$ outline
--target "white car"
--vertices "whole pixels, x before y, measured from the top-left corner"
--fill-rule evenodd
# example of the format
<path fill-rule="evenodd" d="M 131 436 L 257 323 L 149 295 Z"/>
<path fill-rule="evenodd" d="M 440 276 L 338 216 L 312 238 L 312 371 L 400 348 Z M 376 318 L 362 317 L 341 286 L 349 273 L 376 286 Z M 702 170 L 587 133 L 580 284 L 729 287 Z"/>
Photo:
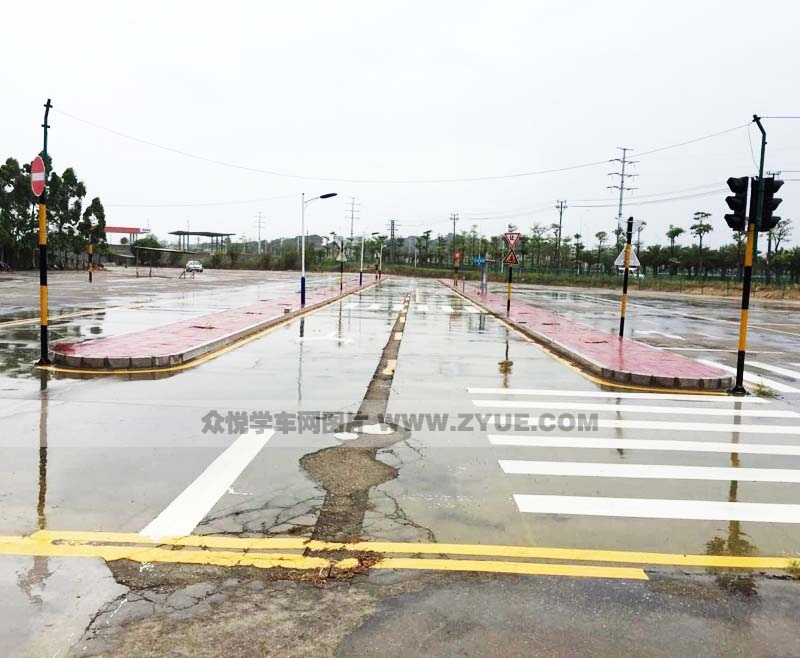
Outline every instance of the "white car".
<path fill-rule="evenodd" d="M 186 272 L 198 272 L 203 273 L 203 266 L 201 262 L 194 260 L 187 262 L 185 268 Z"/>

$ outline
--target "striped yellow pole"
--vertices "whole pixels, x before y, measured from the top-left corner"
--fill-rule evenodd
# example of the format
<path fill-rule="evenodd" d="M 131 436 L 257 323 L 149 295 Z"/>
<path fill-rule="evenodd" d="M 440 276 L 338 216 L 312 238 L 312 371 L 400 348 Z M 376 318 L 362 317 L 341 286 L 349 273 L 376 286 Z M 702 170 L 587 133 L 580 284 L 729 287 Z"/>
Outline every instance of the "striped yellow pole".
<path fill-rule="evenodd" d="M 746 350 L 749 313 L 749 301 L 751 290 L 751 286 L 754 244 L 755 240 L 755 224 L 751 216 L 748 222 L 744 260 L 743 287 L 740 316 L 737 361 L 736 383 L 730 393 L 742 395 L 746 393 L 743 383 L 744 366 Z"/>
<path fill-rule="evenodd" d="M 38 205 L 39 233 L 40 296 L 40 358 L 38 364 L 43 365 L 49 364 L 48 348 L 49 344 L 48 335 L 48 292 L 47 271 L 48 267 L 47 256 L 47 235 L 46 192 L 40 197 L 41 201 Z"/>
<path fill-rule="evenodd" d="M 626 240 L 624 256 L 623 291 L 622 293 L 619 332 L 619 336 L 623 337 L 627 303 L 627 298 L 629 278 L 629 272 L 633 224 L 633 217 L 629 217 L 627 221 Z"/>

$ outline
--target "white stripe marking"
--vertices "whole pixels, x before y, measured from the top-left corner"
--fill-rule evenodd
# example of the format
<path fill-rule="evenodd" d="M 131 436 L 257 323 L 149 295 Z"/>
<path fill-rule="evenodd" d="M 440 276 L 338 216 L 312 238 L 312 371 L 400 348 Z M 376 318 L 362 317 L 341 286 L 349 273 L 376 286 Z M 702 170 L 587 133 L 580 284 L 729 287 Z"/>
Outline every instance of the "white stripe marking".
<path fill-rule="evenodd" d="M 654 330 L 635 330 L 633 334 L 648 335 L 660 335 L 667 338 L 671 339 L 684 341 L 685 339 L 683 337 Z"/>
<path fill-rule="evenodd" d="M 694 500 L 650 499 L 539 495 L 522 495 L 514 494 L 514 499 L 521 512 L 535 513 L 661 519 L 678 519 L 720 521 L 735 520 L 753 522 L 792 523 L 800 523 L 800 505 L 791 504 L 743 503 Z"/>
<path fill-rule="evenodd" d="M 800 413 L 788 410 L 764 409 L 744 409 L 658 406 L 625 404 L 603 404 L 580 402 L 568 402 L 549 400 L 538 401 L 500 400 L 473 400 L 474 405 L 478 407 L 552 410 L 566 410 L 638 413 L 654 413 L 666 415 L 689 415 L 759 417 L 784 418 L 800 418 Z"/>
<path fill-rule="evenodd" d="M 44 172 L 32 172 L 31 177 L 32 181 L 43 181 L 45 180 L 45 176 Z"/>
<path fill-rule="evenodd" d="M 611 392 L 603 391 L 585 391 L 538 389 L 516 389 L 468 387 L 467 392 L 471 394 L 494 395 L 506 395 L 562 397 L 586 397 L 616 399 L 666 400 L 687 401 L 707 403 L 741 403 L 770 404 L 769 400 L 763 398 L 749 397 L 745 399 L 730 396 L 654 393 Z"/>
<path fill-rule="evenodd" d="M 663 430 L 701 432 L 752 433 L 771 434 L 800 435 L 800 426 L 777 426 L 758 424 L 710 423 L 610 419 L 598 418 L 597 423 L 597 428 L 610 429 Z M 524 418 L 529 428 L 537 427 L 541 424 L 543 428 L 548 427 L 556 428 L 556 420 L 551 417 L 544 423 L 536 415 Z M 487 420 L 485 425 L 494 427 L 501 426 L 503 430 L 516 429 L 514 426 L 516 422 L 512 414 L 503 414 L 512 417 L 499 423 L 494 419 Z M 587 417 L 586 422 L 590 422 Z"/>
<path fill-rule="evenodd" d="M 552 461 L 498 460 L 502 470 L 508 474 L 617 478 L 697 480 L 800 483 L 800 470 L 788 469 L 716 467 L 648 464 L 627 464 L 584 462 Z"/>
<path fill-rule="evenodd" d="M 800 380 L 800 372 L 795 371 L 754 360 L 748 360 L 746 365 L 755 367 L 759 369 L 767 371 L 786 377 Z"/>
<path fill-rule="evenodd" d="M 783 455 L 800 456 L 800 446 L 773 444 L 743 444 L 739 443 L 646 439 L 581 438 L 560 436 L 554 437 L 541 437 L 493 434 L 488 436 L 491 445 L 522 447 L 545 448 L 596 449 L 673 451 Z"/>
<path fill-rule="evenodd" d="M 376 303 L 372 303 L 368 308 L 368 310 L 379 310 L 380 306 L 380 304 Z"/>
<path fill-rule="evenodd" d="M 800 393 L 800 389 L 793 387 L 756 375 L 745 372 L 744 376 L 744 380 L 755 384 L 771 388 L 777 391 L 787 393 Z M 732 374 L 736 374 L 736 369 L 710 360 L 698 359 L 699 362 L 710 366 L 715 367 Z"/>
<path fill-rule="evenodd" d="M 359 308 L 359 304 L 357 303 L 348 303 L 343 306 L 344 311 L 345 310 L 351 310 Z"/>
<path fill-rule="evenodd" d="M 221 454 L 180 494 L 152 521 L 138 533 L 152 538 L 185 536 L 191 533 L 256 456 L 275 432 L 266 432 L 260 435 L 250 433 L 242 435 Z"/>
<path fill-rule="evenodd" d="M 401 303 L 394 303 L 392 307 L 392 311 L 398 311 L 402 310 L 403 306 L 403 304 Z"/>
<path fill-rule="evenodd" d="M 421 304 L 416 306 L 416 310 L 420 312 L 427 312 L 428 310 L 428 306 L 426 305 Z"/>
<path fill-rule="evenodd" d="M 440 308 L 442 312 L 447 313 L 454 313 L 454 310 L 452 306 L 448 305 L 441 305 Z"/>
<path fill-rule="evenodd" d="M 474 314 L 478 314 L 482 313 L 482 311 L 476 307 L 474 306 L 465 306 L 463 307 L 466 312 Z"/>

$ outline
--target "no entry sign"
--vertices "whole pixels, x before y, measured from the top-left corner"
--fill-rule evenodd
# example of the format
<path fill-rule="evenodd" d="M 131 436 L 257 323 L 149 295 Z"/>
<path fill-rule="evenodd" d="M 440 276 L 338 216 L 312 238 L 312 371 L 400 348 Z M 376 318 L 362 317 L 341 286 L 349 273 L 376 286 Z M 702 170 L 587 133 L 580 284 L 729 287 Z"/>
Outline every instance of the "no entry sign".
<path fill-rule="evenodd" d="M 31 164 L 31 183 L 33 194 L 37 197 L 41 196 L 45 189 L 45 165 L 43 159 L 37 155 Z"/>

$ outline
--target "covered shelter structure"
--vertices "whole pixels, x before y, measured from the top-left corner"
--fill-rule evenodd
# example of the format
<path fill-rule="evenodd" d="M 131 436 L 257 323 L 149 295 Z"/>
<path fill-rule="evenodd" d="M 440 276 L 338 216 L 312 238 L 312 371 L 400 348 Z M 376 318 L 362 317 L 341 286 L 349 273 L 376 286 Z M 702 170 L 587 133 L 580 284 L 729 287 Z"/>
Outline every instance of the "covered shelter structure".
<path fill-rule="evenodd" d="M 211 253 L 222 250 L 223 239 L 235 235 L 234 233 L 225 233 L 205 231 L 191 231 L 177 230 L 169 233 L 169 235 L 174 235 L 178 237 L 178 243 L 179 249 L 188 250 L 191 237 L 203 237 L 209 239 L 211 246 Z"/>

